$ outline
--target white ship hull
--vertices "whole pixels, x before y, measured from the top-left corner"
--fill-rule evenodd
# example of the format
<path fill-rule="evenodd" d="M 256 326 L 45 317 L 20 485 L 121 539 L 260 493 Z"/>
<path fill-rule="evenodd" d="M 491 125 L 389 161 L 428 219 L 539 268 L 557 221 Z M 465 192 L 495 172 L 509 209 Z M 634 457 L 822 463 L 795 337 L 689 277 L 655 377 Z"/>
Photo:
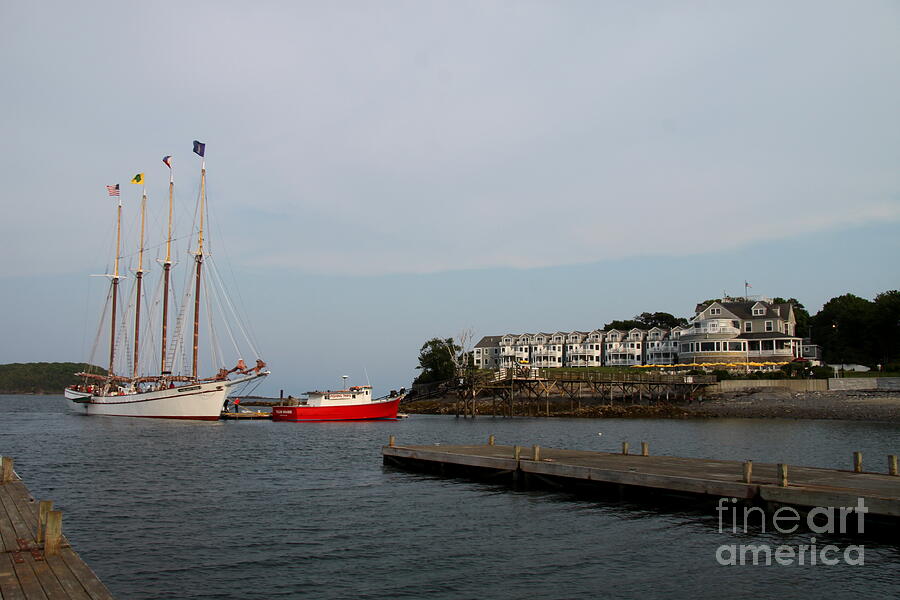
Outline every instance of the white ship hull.
<path fill-rule="evenodd" d="M 74 409 L 86 415 L 203 420 L 218 420 L 230 386 L 247 380 L 266 376 L 268 372 L 232 381 L 220 381 L 197 383 L 174 388 L 142 393 L 113 396 L 95 396 L 66 388 L 65 395 Z"/>

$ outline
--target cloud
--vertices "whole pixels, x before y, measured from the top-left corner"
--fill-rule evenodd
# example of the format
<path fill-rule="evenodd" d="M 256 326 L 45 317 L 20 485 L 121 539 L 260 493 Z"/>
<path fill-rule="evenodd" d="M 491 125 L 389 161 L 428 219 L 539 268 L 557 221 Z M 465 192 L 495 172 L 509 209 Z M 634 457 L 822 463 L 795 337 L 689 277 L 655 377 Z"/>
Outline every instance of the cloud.
<path fill-rule="evenodd" d="M 5 273 L 95 270 L 109 218 L 102 187 L 146 170 L 152 199 L 164 199 L 166 176 L 158 157 L 175 153 L 181 201 L 191 203 L 198 177 L 189 144 L 194 137 L 208 142 L 211 206 L 238 262 L 329 273 L 423 273 L 466 268 L 550 266 L 653 254 L 691 254 L 864 222 L 900 219 L 896 140 L 900 135 L 900 41 L 894 27 L 898 9 L 890 3 L 869 3 L 862 9 L 839 3 L 756 3 L 745 5 L 642 3 L 419 3 L 312 5 L 285 3 L 193 3 L 161 10 L 104 3 L 11 6 L 4 12 L 20 26 L 2 41 L 3 65 L 11 75 L 0 123 L 10 143 L 0 150 L 0 175 L 8 184 L 2 206 L 15 217 L 0 224 Z"/>

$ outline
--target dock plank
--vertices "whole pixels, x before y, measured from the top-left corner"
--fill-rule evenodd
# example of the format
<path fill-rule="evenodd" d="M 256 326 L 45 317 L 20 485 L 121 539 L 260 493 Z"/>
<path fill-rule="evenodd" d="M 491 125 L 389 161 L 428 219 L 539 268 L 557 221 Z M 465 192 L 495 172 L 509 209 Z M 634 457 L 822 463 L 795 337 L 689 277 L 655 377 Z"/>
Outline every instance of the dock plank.
<path fill-rule="evenodd" d="M 14 568 L 13 557 L 11 553 L 4 552 L 0 554 L 0 597 L 4 600 L 26 600 L 26 597 L 20 585 Z"/>
<path fill-rule="evenodd" d="M 95 600 L 113 600 L 113 596 L 88 565 L 70 548 L 62 548 L 59 555 L 90 597 Z"/>
<path fill-rule="evenodd" d="M 60 556 L 45 557 L 45 560 L 67 595 L 63 597 L 75 600 L 91 600 L 91 596 L 84 588 L 81 582 L 69 568 Z"/>

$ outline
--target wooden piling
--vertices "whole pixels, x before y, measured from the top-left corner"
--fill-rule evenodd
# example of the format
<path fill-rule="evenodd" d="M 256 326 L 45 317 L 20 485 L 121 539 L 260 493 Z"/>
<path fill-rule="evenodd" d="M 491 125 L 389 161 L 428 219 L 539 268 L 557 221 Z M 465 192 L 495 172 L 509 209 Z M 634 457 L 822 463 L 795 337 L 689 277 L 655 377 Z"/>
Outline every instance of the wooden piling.
<path fill-rule="evenodd" d="M 39 510 L 36 541 L 39 543 L 43 543 L 45 532 L 48 512 L 52 510 L 53 501 L 47 500 L 42 500 L 39 504 Z"/>
<path fill-rule="evenodd" d="M 388 446 L 391 447 L 395 447 L 395 437 L 394 435 L 390 435 L 389 437 L 389 441 Z"/>
<path fill-rule="evenodd" d="M 514 458 L 516 461 L 520 460 L 521 452 L 521 447 L 517 445 L 515 446 L 514 447 Z"/>
<path fill-rule="evenodd" d="M 779 463 L 777 464 L 778 482 L 779 487 L 788 487 L 788 465 Z"/>
<path fill-rule="evenodd" d="M 649 456 L 649 443 L 647 442 L 641 442 L 641 455 L 644 456 Z"/>
<path fill-rule="evenodd" d="M 44 545 L 44 555 L 49 556 L 56 555 L 59 551 L 62 532 L 62 511 L 51 510 L 47 512 Z"/>
<path fill-rule="evenodd" d="M 495 437 L 493 434 L 489 436 L 488 441 L 488 445 L 493 446 L 495 445 Z"/>
<path fill-rule="evenodd" d="M 854 472 L 858 473 L 862 473 L 863 469 L 862 468 L 862 452 L 857 451 L 853 453 L 853 468 Z"/>
<path fill-rule="evenodd" d="M 743 462 L 743 475 L 742 479 L 743 483 L 747 483 L 748 484 L 752 483 L 752 470 L 753 462 L 750 460 Z"/>
<path fill-rule="evenodd" d="M 0 483 L 7 483 L 13 481 L 13 458 L 6 456 L 0 457 Z"/>
<path fill-rule="evenodd" d="M 626 456 L 629 452 L 629 444 L 626 440 L 626 442 L 622 442 L 622 454 Z"/>
<path fill-rule="evenodd" d="M 540 446 L 538 445 L 533 445 L 532 450 L 532 460 L 537 461 L 541 460 L 540 459 Z"/>
<path fill-rule="evenodd" d="M 898 476 L 898 455 L 888 455 L 888 474 L 894 476 Z"/>

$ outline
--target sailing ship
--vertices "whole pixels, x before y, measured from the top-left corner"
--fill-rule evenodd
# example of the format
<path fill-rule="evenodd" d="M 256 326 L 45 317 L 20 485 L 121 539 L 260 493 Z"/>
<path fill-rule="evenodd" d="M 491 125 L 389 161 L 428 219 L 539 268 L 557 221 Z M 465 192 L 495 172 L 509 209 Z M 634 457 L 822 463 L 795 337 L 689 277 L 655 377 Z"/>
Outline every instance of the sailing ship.
<path fill-rule="evenodd" d="M 201 291 L 206 291 L 207 305 L 206 310 L 210 331 L 214 331 L 209 296 L 215 294 L 218 306 L 230 308 L 232 318 L 238 318 L 234 305 L 225 295 L 225 285 L 219 278 L 217 286 L 206 283 L 210 272 L 216 273 L 215 269 L 204 270 L 204 264 L 211 263 L 211 254 L 204 249 L 204 222 L 207 212 L 205 145 L 195 140 L 193 152 L 201 158 L 200 190 L 198 199 L 196 248 L 192 251 L 194 268 L 186 285 L 181 308 L 175 318 L 175 334 L 169 340 L 171 281 L 172 270 L 174 169 L 171 155 L 162 159 L 169 169 L 169 210 L 165 260 L 160 261 L 163 266 L 161 332 L 158 370 L 151 373 L 141 371 L 141 306 L 143 302 L 144 242 L 147 196 L 142 173 L 131 181 L 142 185 L 140 237 L 135 274 L 133 312 L 133 354 L 120 350 L 121 342 L 126 341 L 129 317 L 118 314 L 120 280 L 126 277 L 120 270 L 122 227 L 122 204 L 118 185 L 107 187 L 110 196 L 118 196 L 114 271 L 106 276 L 111 279 L 106 308 L 110 308 L 109 364 L 106 374 L 88 372 L 76 373 L 82 383 L 66 388 L 65 395 L 75 409 L 89 415 L 211 420 L 218 419 L 231 389 L 241 384 L 243 395 L 254 381 L 256 385 L 270 373 L 243 325 L 238 328 L 246 344 L 257 357 L 254 366 L 249 367 L 241 357 L 231 369 L 221 367 L 215 375 L 203 378 L 199 376 L 200 347 Z M 184 349 L 184 325 L 192 304 L 192 359 L 188 373 Z M 234 348 L 238 350 L 235 333 L 223 318 Z M 217 350 L 211 353 L 223 363 L 222 352 Z M 179 353 L 183 358 L 176 366 Z"/>

